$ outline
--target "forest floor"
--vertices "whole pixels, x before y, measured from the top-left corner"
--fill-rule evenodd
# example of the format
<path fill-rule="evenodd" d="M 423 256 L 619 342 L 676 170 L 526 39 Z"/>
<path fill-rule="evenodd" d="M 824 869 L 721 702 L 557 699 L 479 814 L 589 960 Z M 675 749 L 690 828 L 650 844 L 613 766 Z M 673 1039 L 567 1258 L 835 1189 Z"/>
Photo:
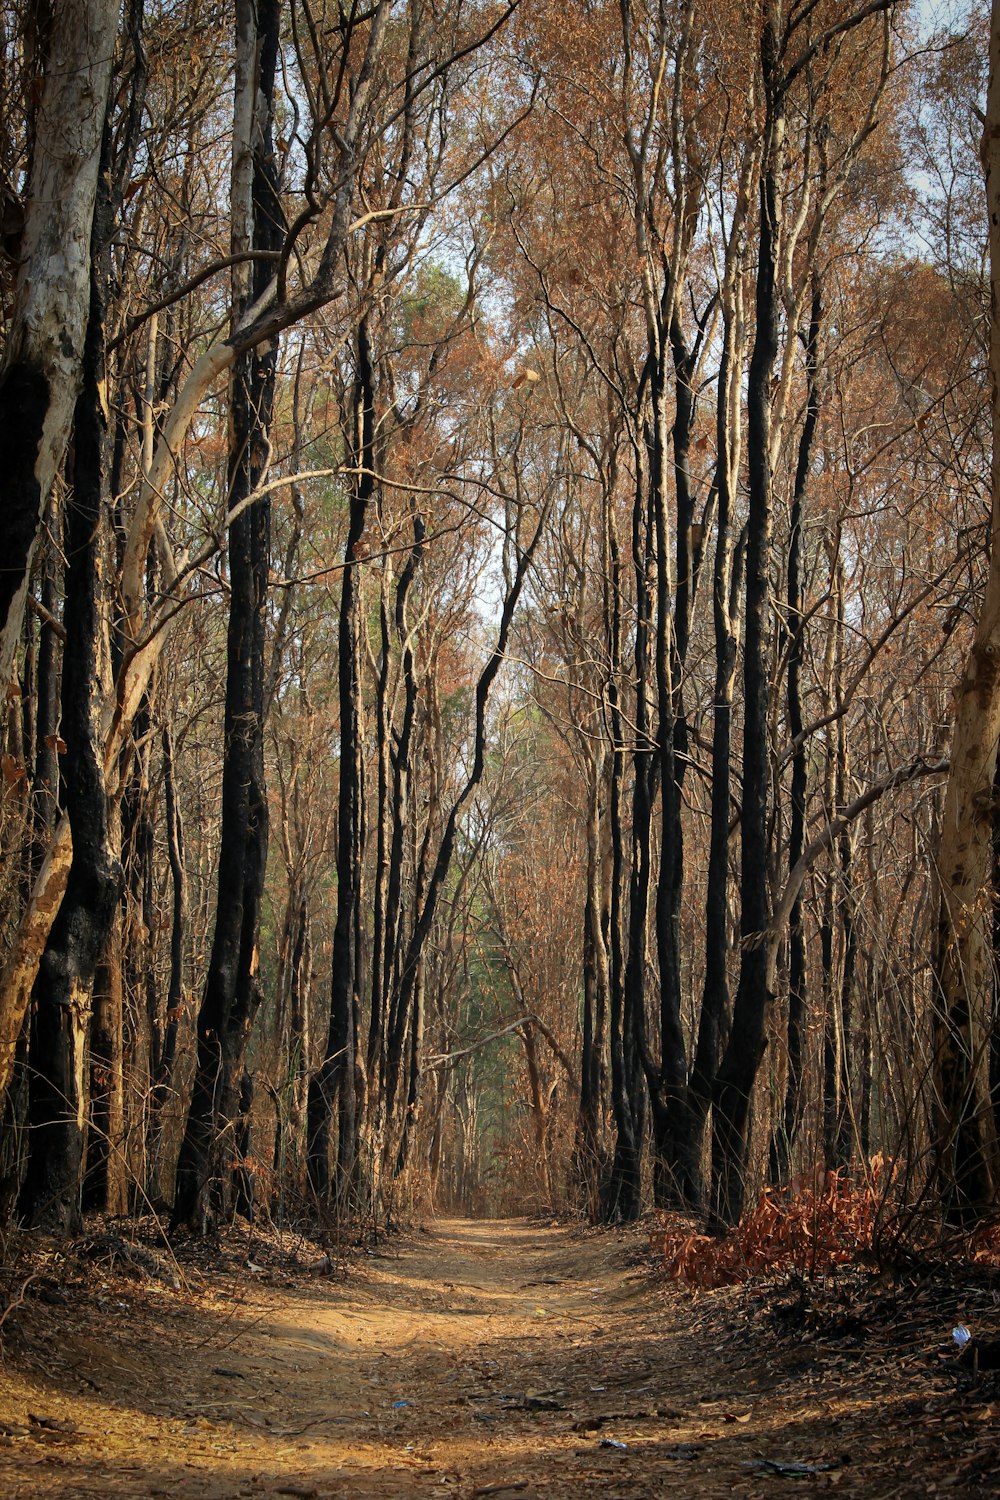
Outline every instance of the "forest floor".
<path fill-rule="evenodd" d="M 7 1312 L 0 1308 L 0 1497 L 89 1496 L 235 1500 L 239 1497 L 530 1497 L 632 1500 L 665 1495 L 771 1497 L 830 1489 L 865 1497 L 994 1494 L 1000 1486 L 997 1376 L 962 1370 L 949 1348 L 951 1324 L 965 1320 L 984 1334 L 1000 1331 L 1000 1295 L 986 1284 L 922 1281 L 889 1288 L 872 1276 L 695 1293 L 657 1276 L 642 1235 L 525 1221 L 450 1220 L 381 1245 L 372 1253 L 332 1261 L 304 1241 L 232 1234 L 209 1257 L 193 1245 L 176 1258 L 104 1232 L 66 1254 L 35 1249 L 30 1274 L 6 1278 Z"/>

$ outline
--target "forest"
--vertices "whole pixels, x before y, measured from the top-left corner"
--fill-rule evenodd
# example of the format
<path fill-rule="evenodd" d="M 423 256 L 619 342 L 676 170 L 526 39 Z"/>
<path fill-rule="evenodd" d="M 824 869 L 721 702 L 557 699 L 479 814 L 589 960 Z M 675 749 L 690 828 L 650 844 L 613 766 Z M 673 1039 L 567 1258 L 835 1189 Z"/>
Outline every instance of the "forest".
<path fill-rule="evenodd" d="M 570 1213 L 622 1225 L 657 1207 L 722 1232 L 788 1185 L 831 1180 L 876 1191 L 887 1218 L 916 1237 L 989 1222 L 1000 1186 L 1000 783 L 1000 564 L 992 429 L 1000 349 L 990 265 L 1000 265 L 1000 97 L 987 78 L 1000 27 L 984 5 L 875 0 L 17 0 L 0 22 L 0 514 L 0 664 L 5 692 L 0 839 L 0 1223 L 68 1239 L 95 1213 L 202 1234 L 237 1217 L 353 1229 L 434 1214 Z"/>

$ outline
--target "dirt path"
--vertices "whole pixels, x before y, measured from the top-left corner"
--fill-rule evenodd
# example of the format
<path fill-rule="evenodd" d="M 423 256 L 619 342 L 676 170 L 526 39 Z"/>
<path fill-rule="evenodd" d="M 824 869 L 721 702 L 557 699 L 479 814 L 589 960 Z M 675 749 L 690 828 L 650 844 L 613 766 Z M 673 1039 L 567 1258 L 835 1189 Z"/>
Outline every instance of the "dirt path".
<path fill-rule="evenodd" d="M 252 1271 L 208 1302 L 164 1289 L 133 1296 L 112 1280 L 97 1295 L 93 1318 L 61 1317 L 57 1304 L 0 1370 L 0 1497 L 45 1500 L 51 1496 L 298 1497 L 606 1497 L 773 1495 L 833 1486 L 867 1496 L 930 1495 L 943 1478 L 949 1494 L 963 1494 L 926 1417 L 907 1420 L 914 1439 L 904 1452 L 883 1442 L 897 1403 L 913 1399 L 913 1379 L 889 1371 L 825 1370 L 787 1350 L 767 1359 L 740 1338 L 716 1340 L 701 1302 L 654 1283 L 619 1237 L 519 1222 L 446 1221 L 369 1260 L 345 1279 Z M 762 1459 L 819 1465 L 800 1479 L 760 1467 Z"/>

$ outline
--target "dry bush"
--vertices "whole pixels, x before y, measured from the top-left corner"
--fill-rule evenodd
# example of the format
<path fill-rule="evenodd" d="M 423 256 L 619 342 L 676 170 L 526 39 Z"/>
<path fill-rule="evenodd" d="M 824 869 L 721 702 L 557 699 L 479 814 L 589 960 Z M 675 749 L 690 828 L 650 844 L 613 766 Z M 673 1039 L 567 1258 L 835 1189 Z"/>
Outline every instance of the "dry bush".
<path fill-rule="evenodd" d="M 871 1257 L 888 1186 L 894 1175 L 882 1158 L 873 1159 L 864 1183 L 855 1183 L 843 1172 L 819 1169 L 794 1179 L 785 1189 L 766 1189 L 755 1209 L 743 1218 L 738 1228 L 721 1239 L 692 1231 L 690 1225 L 663 1214 L 660 1227 L 651 1235 L 651 1246 L 663 1259 L 668 1276 L 693 1287 L 710 1288 L 738 1283 L 754 1276 L 793 1272 L 808 1276 L 824 1275 L 840 1265 Z"/>

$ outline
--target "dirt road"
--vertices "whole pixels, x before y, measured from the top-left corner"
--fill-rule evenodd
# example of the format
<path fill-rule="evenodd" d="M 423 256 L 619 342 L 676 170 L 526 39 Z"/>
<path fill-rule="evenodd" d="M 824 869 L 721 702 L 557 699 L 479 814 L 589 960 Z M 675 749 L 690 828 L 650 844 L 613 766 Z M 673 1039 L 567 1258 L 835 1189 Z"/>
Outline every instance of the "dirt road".
<path fill-rule="evenodd" d="M 131 1297 L 112 1281 L 83 1321 L 56 1307 L 0 1371 L 0 1496 L 48 1500 L 49 1496 L 298 1497 L 545 1497 L 764 1496 L 832 1487 L 868 1496 L 927 1495 L 950 1473 L 919 1447 L 886 1448 L 893 1404 L 914 1398 L 899 1372 L 816 1369 L 789 1351 L 771 1360 L 707 1320 L 704 1303 L 653 1282 L 618 1236 L 524 1223 L 445 1221 L 366 1262 L 345 1278 L 251 1270 L 212 1300 L 160 1289 Z M 812 1465 L 796 1477 L 780 1464 Z M 951 1476 L 948 1493 L 965 1493 Z"/>

